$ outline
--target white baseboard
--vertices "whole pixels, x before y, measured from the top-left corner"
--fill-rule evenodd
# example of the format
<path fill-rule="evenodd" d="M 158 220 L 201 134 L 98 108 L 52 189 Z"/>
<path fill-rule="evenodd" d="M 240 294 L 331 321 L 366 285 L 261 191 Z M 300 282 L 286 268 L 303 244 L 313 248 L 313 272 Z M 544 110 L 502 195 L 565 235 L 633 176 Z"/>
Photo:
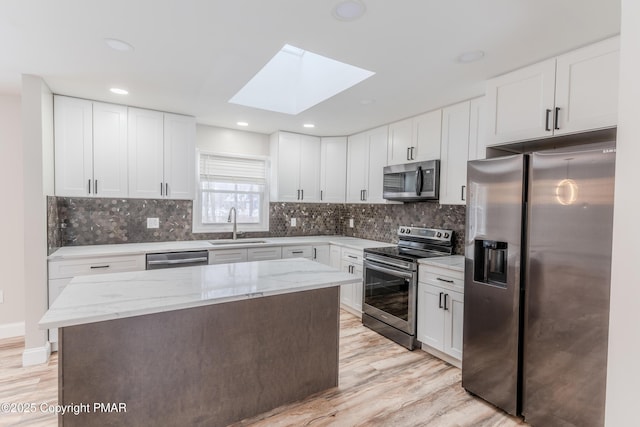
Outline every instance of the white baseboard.
<path fill-rule="evenodd" d="M 15 323 L 0 324 L 0 339 L 16 337 L 25 335 L 25 322 L 17 322 Z"/>
<path fill-rule="evenodd" d="M 462 365 L 461 360 L 455 358 L 442 352 L 427 345 L 422 343 L 421 349 L 426 352 L 445 361 L 445 362 L 449 363 L 454 366 L 461 369 Z"/>
<path fill-rule="evenodd" d="M 41 364 L 47 363 L 49 359 L 51 352 L 51 347 L 49 342 L 47 341 L 45 345 L 46 346 L 27 349 L 24 350 L 23 355 L 23 367 L 31 366 Z"/>

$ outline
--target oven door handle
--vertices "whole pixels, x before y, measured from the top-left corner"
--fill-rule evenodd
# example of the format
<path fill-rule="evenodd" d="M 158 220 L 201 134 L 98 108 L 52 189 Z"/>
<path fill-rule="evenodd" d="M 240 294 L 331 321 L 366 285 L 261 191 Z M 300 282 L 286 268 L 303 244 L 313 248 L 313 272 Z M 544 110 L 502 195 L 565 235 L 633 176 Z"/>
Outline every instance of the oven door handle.
<path fill-rule="evenodd" d="M 397 276 L 404 278 L 411 279 L 413 278 L 414 273 L 383 267 L 366 261 L 365 265 L 365 269 L 369 269 Z"/>

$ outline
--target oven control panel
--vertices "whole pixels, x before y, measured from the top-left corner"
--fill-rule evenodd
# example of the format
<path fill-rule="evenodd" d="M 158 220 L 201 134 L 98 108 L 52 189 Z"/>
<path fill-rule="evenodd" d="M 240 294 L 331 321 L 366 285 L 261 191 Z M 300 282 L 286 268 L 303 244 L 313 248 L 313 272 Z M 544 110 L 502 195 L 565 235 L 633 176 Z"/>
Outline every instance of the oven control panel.
<path fill-rule="evenodd" d="M 405 237 L 413 237 L 426 239 L 431 240 L 452 241 L 453 232 L 452 230 L 440 229 L 425 228 L 405 226 L 400 226 L 397 233 L 400 238 Z"/>

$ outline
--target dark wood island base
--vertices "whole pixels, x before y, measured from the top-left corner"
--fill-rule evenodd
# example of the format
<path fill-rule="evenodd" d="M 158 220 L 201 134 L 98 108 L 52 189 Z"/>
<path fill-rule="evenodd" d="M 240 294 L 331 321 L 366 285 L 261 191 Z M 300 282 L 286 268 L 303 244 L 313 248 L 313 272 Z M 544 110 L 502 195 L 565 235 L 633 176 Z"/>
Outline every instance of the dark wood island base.
<path fill-rule="evenodd" d="M 60 328 L 59 373 L 59 402 L 61 406 L 87 404 L 70 413 L 59 416 L 61 426 L 107 426 L 114 425 L 156 426 L 160 425 L 225 426 L 338 385 L 339 286 L 244 300 Z"/>

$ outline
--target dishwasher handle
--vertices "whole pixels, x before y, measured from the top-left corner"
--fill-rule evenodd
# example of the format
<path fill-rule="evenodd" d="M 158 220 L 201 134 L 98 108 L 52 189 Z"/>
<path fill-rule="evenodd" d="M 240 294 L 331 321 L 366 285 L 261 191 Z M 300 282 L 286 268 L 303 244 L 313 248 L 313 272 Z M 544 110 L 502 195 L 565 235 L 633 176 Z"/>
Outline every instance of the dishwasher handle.
<path fill-rule="evenodd" d="M 174 260 L 151 260 L 147 262 L 150 265 L 169 265 L 186 264 L 191 263 L 208 262 L 208 259 L 205 257 L 201 257 L 197 258 L 178 259 Z"/>

